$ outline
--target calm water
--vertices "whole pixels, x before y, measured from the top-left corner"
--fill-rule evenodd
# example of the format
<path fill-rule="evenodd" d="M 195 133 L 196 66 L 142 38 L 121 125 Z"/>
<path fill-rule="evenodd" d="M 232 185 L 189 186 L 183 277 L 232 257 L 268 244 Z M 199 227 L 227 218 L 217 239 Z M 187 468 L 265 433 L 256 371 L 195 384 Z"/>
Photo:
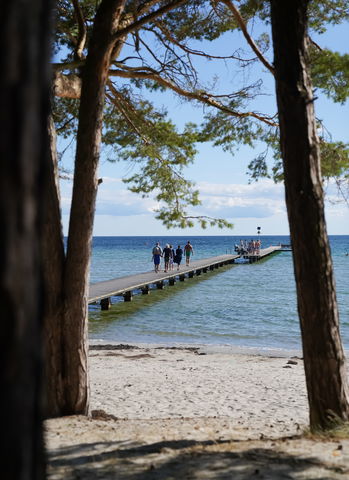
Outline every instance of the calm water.
<path fill-rule="evenodd" d="M 177 282 L 175 286 L 166 288 L 162 291 L 153 290 L 149 296 L 135 295 L 132 302 L 125 302 L 119 297 L 114 297 L 112 309 L 103 313 L 98 306 L 91 306 L 89 328 L 91 340 L 99 341 L 175 344 L 197 344 L 226 345 L 245 348 L 293 350 L 301 350 L 300 333 L 297 315 L 295 285 L 291 252 L 282 252 L 255 264 L 237 264 L 182 282 Z M 94 237 L 91 276 L 92 283 L 134 273 L 152 270 L 151 251 L 156 241 L 160 241 L 161 245 L 171 242 L 174 246 L 186 244 L 188 237 Z M 349 251 L 349 236 L 331 236 L 330 240 L 336 280 L 342 338 L 345 349 L 349 351 L 349 257 L 344 254 Z M 233 252 L 234 244 L 247 237 L 221 236 L 198 236 L 189 238 L 194 248 L 194 259 L 198 259 Z M 261 236 L 262 247 L 289 242 L 289 238 L 284 236 Z"/>

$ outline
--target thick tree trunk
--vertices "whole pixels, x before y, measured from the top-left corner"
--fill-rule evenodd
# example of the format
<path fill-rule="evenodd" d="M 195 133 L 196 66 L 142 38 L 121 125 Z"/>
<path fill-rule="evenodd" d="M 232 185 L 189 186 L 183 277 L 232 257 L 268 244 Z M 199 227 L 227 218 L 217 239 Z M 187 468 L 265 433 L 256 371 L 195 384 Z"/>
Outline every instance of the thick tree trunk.
<path fill-rule="evenodd" d="M 43 0 L 13 0 L 3 5 L 0 21 L 0 68 L 0 212 L 1 218 L 0 249 L 0 298 L 2 313 L 2 321 L 0 339 L 0 421 L 3 439 L 0 455 L 2 477 L 11 480 L 44 479 L 44 463 L 42 429 L 42 385 L 41 374 L 42 366 L 41 341 L 43 286 L 41 275 L 40 241 L 44 199 L 43 191 L 46 180 L 48 157 L 47 120 L 49 112 L 49 94 L 50 82 L 48 64 L 49 60 L 51 3 Z"/>
<path fill-rule="evenodd" d="M 55 72 L 53 79 L 53 87 L 54 95 L 58 97 L 79 99 L 81 94 L 81 78 L 75 74 L 65 75 L 60 72 Z"/>
<path fill-rule="evenodd" d="M 58 171 L 55 130 L 52 117 L 50 117 L 48 132 L 50 143 L 50 158 L 45 202 L 46 210 L 43 219 L 43 234 L 41 247 L 43 263 L 43 272 L 45 284 L 44 321 L 45 373 L 46 399 L 45 416 L 51 417 L 60 415 L 65 402 L 65 396 L 63 380 L 64 373 L 63 369 L 64 361 L 63 322 L 63 277 L 65 256 L 61 220 L 60 201 L 58 179 Z"/>
<path fill-rule="evenodd" d="M 114 43 L 112 36 L 116 29 L 126 0 L 103 0 L 98 9 L 90 42 L 88 54 L 83 72 L 77 143 L 72 201 L 64 278 L 64 325 L 63 330 L 65 350 L 64 380 L 66 404 L 64 414 L 87 414 L 89 405 L 87 327 L 87 315 L 90 259 L 96 196 L 98 183 L 97 172 L 99 159 L 105 90 L 110 62 L 110 57 Z"/>
<path fill-rule="evenodd" d="M 293 251 L 294 265 L 297 287 L 298 307 L 301 326 L 304 360 L 310 412 L 310 425 L 312 429 L 331 427 L 334 415 L 343 420 L 349 419 L 348 387 L 346 367 L 339 331 L 339 323 L 331 256 L 324 215 L 324 206 L 320 164 L 319 142 L 316 131 L 311 80 L 308 73 L 306 48 L 307 36 L 307 0 L 271 0 L 271 10 L 276 87 L 280 126 L 281 146 L 284 168 L 287 207 Z"/>

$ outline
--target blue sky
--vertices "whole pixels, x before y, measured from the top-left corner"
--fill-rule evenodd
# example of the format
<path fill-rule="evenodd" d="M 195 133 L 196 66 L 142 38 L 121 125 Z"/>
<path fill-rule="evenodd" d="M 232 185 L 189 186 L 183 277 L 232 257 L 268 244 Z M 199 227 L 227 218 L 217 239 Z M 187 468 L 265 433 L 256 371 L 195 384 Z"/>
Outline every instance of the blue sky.
<path fill-rule="evenodd" d="M 233 155 L 209 144 L 200 146 L 195 163 L 186 170 L 185 175 L 196 183 L 203 204 L 193 213 L 226 218 L 234 224 L 234 230 L 212 228 L 202 229 L 198 227 L 183 230 L 175 229 L 167 230 L 159 221 L 155 220 L 153 210 L 157 204 L 152 198 L 144 199 L 128 191 L 121 179 L 129 174 L 129 166 L 123 162 L 112 164 L 106 160 L 107 152 L 102 150 L 99 174 L 103 179 L 98 192 L 95 220 L 94 235 L 227 235 L 254 235 L 258 225 L 264 235 L 289 234 L 284 197 L 284 188 L 282 184 L 276 184 L 271 180 L 263 180 L 250 184 L 246 173 L 248 164 L 256 152 L 246 147 L 242 147 Z M 348 132 L 349 102 L 342 106 L 335 104 L 324 98 L 320 98 L 315 104 L 316 116 L 323 119 L 334 140 L 348 141 Z M 333 235 L 349 234 L 349 210 L 347 204 L 339 203 L 335 186 L 326 185 L 326 216 L 328 233 Z M 163 99 L 172 118 L 180 128 L 188 121 L 201 122 L 202 110 L 179 100 L 171 95 L 164 95 Z M 342 53 L 348 53 L 346 48 L 349 35 L 349 24 L 330 29 L 326 34 L 314 38 L 321 46 L 331 48 Z M 64 234 L 67 234 L 72 182 L 66 180 L 61 182 L 62 208 Z M 273 79 L 267 80 L 269 88 L 269 95 L 262 98 L 260 106 L 261 110 L 275 111 L 275 104 Z M 229 87 L 227 67 L 223 64 L 218 71 L 209 71 L 213 75 L 217 74 L 222 85 L 222 90 Z M 73 163 L 74 147 L 70 147 L 65 154 L 64 163 L 69 166 Z M 220 52 L 229 52 L 227 38 L 222 38 L 218 46 Z M 212 48 L 218 48 L 216 43 Z"/>

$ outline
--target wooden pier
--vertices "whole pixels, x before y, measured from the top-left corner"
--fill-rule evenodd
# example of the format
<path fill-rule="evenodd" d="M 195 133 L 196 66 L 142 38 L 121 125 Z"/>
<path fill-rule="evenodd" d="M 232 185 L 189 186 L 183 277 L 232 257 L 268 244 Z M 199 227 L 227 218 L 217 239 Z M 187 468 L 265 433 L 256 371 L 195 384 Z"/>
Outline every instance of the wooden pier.
<path fill-rule="evenodd" d="M 290 244 L 280 244 L 281 248 L 281 251 L 292 252 L 292 245 Z"/>
<path fill-rule="evenodd" d="M 262 249 L 257 253 L 245 254 L 242 257 L 247 260 L 251 263 L 259 261 L 264 258 L 277 252 L 283 251 L 281 246 L 279 245 L 277 246 L 272 246 Z"/>
<path fill-rule="evenodd" d="M 88 303 L 90 304 L 100 301 L 101 309 L 106 310 L 110 308 L 111 302 L 110 298 L 113 296 L 123 296 L 125 301 L 130 301 L 134 292 L 139 290 L 143 294 L 149 294 L 151 285 L 155 285 L 157 289 L 162 289 L 166 281 L 173 286 L 177 279 L 180 281 L 184 281 L 186 277 L 189 278 L 214 270 L 225 265 L 232 264 L 240 255 L 225 254 L 218 256 L 199 260 L 191 261 L 189 266 L 181 265 L 179 271 L 177 271 L 177 264 L 174 265 L 174 270 L 167 272 L 146 272 L 91 284 L 90 287 Z M 185 263 L 185 256 L 183 260 Z"/>

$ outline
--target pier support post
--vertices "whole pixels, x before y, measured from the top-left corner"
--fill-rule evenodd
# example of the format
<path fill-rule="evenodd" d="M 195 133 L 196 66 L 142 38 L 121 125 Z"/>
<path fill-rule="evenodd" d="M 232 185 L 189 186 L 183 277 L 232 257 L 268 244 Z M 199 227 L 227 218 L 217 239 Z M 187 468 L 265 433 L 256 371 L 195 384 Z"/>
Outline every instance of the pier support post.
<path fill-rule="evenodd" d="M 192 272 L 191 270 L 188 274 L 189 279 L 190 278 L 193 278 L 194 274 L 193 270 Z"/>
<path fill-rule="evenodd" d="M 169 281 L 169 285 L 172 286 L 176 283 L 176 282 L 175 278 L 170 278 Z"/>
<path fill-rule="evenodd" d="M 156 284 L 157 289 L 163 289 L 164 285 L 164 282 L 162 281 L 158 282 Z"/>
<path fill-rule="evenodd" d="M 127 302 L 131 301 L 132 299 L 132 291 L 127 291 L 129 292 L 125 292 L 123 295 L 124 301 Z"/>
<path fill-rule="evenodd" d="M 149 285 L 144 286 L 141 290 L 142 294 L 145 295 L 149 294 L 150 292 Z"/>
<path fill-rule="evenodd" d="M 179 280 L 183 282 L 185 280 L 185 276 L 186 275 L 182 274 L 179 276 Z"/>
<path fill-rule="evenodd" d="M 100 300 L 100 302 L 101 310 L 109 310 L 111 305 L 111 301 L 109 296 L 108 298 L 104 298 Z"/>
<path fill-rule="evenodd" d="M 203 270 L 199 269 L 196 271 L 196 275 L 198 276 L 201 275 L 202 271 Z"/>
<path fill-rule="evenodd" d="M 207 268 L 203 268 L 203 273 L 207 273 Z"/>

